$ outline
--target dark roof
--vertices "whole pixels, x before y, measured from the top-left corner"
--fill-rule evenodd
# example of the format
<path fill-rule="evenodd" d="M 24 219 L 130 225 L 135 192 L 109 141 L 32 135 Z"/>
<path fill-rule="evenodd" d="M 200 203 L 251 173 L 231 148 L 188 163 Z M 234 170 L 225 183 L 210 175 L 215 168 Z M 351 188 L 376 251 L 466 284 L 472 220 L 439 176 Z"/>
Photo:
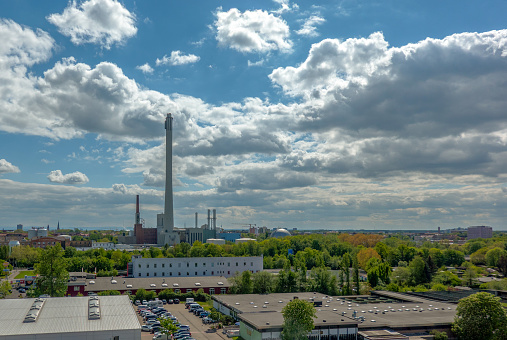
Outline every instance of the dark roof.
<path fill-rule="evenodd" d="M 89 279 L 85 280 L 86 284 L 85 291 L 89 291 L 96 292 L 108 290 L 135 290 L 143 288 L 147 290 L 174 289 L 184 289 L 215 288 L 220 287 L 227 288 L 231 286 L 230 282 L 225 277 L 219 276 L 209 276 L 207 277 L 162 277 L 136 278 L 114 277 L 113 280 L 109 277 L 99 277 L 95 279 Z M 117 283 L 112 283 L 114 279 Z M 132 285 L 132 287 L 127 287 L 127 285 Z M 150 286 L 154 283 L 154 287 Z M 196 285 L 197 283 L 201 285 Z"/>

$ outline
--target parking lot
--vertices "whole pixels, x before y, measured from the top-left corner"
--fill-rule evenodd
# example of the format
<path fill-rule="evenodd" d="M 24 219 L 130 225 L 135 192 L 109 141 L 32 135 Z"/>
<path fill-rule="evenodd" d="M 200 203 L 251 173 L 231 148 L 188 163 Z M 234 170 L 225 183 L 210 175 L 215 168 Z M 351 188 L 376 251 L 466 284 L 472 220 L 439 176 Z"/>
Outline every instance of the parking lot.
<path fill-rule="evenodd" d="M 210 328 L 210 325 L 204 325 L 199 317 L 189 312 L 185 307 L 185 303 L 175 305 L 173 304 L 165 304 L 164 307 L 166 309 L 170 312 L 177 318 L 179 323 L 183 325 L 189 325 L 191 334 L 194 339 L 199 340 L 211 340 L 230 339 L 224 334 L 220 330 L 214 333 L 206 333 L 206 330 Z M 153 334 L 146 332 L 142 332 L 141 339 L 145 340 L 153 338 Z M 138 316 L 141 325 L 144 324 L 142 318 L 143 317 Z"/>

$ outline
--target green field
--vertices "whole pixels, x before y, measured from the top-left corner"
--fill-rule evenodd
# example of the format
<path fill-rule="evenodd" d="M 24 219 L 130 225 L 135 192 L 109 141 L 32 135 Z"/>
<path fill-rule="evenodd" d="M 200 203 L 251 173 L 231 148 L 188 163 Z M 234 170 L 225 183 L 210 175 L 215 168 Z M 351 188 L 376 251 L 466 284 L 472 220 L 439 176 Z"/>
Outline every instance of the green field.
<path fill-rule="evenodd" d="M 29 276 L 33 276 L 34 275 L 34 271 L 22 271 L 14 278 L 17 279 L 24 279 L 25 275 Z"/>

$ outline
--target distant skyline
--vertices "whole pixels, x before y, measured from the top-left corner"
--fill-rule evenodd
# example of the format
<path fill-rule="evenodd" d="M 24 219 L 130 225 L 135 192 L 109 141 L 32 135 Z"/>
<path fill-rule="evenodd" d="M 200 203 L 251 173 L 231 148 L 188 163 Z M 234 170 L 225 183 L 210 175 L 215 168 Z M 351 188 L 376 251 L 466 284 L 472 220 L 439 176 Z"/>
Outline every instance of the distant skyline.
<path fill-rule="evenodd" d="M 125 0 L 51 1 L 20 0 L 0 2 L 0 228 L 15 228 L 17 224 L 66 228 L 133 227 L 136 194 L 140 194 L 141 216 L 151 228 L 164 207 L 164 119 L 167 112 L 174 115 L 174 199 L 175 227 L 194 226 L 195 211 L 199 213 L 199 225 L 206 223 L 207 209 L 217 209 L 217 225 L 236 229 L 240 224 L 301 229 L 442 229 L 483 225 L 507 231 L 507 25 L 505 21 L 506 1 L 468 1 L 464 2 L 350 1 L 142 1 Z"/>

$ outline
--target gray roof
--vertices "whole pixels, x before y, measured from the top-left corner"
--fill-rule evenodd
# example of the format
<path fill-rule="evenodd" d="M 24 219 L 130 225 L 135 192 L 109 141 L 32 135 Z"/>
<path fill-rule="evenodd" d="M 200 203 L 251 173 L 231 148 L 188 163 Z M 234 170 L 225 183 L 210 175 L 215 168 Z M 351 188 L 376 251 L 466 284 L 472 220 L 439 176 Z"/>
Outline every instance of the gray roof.
<path fill-rule="evenodd" d="M 147 290 L 162 289 L 187 289 L 212 288 L 216 288 L 220 287 L 227 288 L 231 286 L 230 282 L 224 276 L 206 276 L 204 277 L 159 277 L 137 278 L 114 277 L 113 279 L 118 283 L 112 283 L 111 277 L 100 277 L 93 279 L 85 280 L 86 284 L 85 291 L 98 292 L 108 290 L 135 290 L 143 288 Z M 132 285 L 132 287 L 127 288 L 127 285 Z M 150 286 L 155 283 L 155 287 Z M 91 281 L 95 282 L 92 284 L 89 282 Z M 197 282 L 201 285 L 196 285 Z M 175 283 L 179 286 L 174 286 Z M 161 286 L 164 284 L 168 286 Z"/>
<path fill-rule="evenodd" d="M 25 316 L 34 302 L 34 298 L 0 300 L 0 337 L 7 336 L 38 334 L 51 334 L 119 330 L 131 330 L 140 333 L 140 324 L 128 296 L 99 296 L 101 318 L 96 320 L 88 320 L 88 297 L 75 297 L 47 298 L 35 323 L 23 323 Z"/>
<path fill-rule="evenodd" d="M 408 327 L 447 326 L 453 322 L 456 311 L 456 305 L 442 302 L 437 302 L 398 293 L 398 297 L 403 296 L 405 302 L 374 303 L 367 303 L 359 304 L 347 301 L 345 297 L 332 297 L 317 293 L 305 292 L 307 293 L 280 293 L 264 295 L 251 294 L 243 295 L 222 295 L 216 296 L 212 298 L 238 313 L 238 317 L 258 329 L 273 328 L 280 328 L 284 320 L 280 312 L 287 303 L 295 297 L 309 301 L 322 301 L 322 307 L 317 307 L 317 318 L 314 325 L 343 325 L 360 322 L 352 319 L 352 315 L 355 310 L 358 317 L 363 316 L 366 320 L 358 325 L 359 329 L 368 329 L 384 327 L 395 329 L 400 329 Z M 418 311 L 423 307 L 423 312 Z"/>

